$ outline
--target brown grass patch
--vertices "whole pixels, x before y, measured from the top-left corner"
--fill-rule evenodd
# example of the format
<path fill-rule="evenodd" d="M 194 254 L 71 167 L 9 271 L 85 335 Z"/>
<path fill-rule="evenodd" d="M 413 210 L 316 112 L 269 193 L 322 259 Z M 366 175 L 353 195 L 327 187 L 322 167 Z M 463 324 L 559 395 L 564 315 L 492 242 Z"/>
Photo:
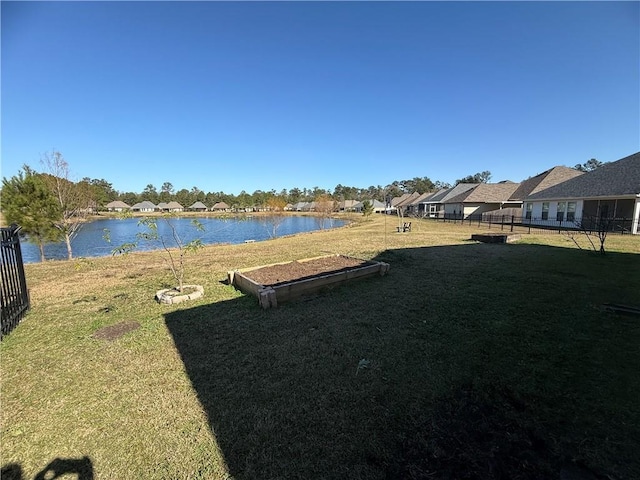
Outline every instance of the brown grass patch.
<path fill-rule="evenodd" d="M 130 321 L 128 322 L 121 322 L 117 324 L 105 327 L 99 329 L 93 334 L 93 338 L 110 341 L 116 340 L 126 334 L 139 328 L 140 324 L 135 321 Z"/>

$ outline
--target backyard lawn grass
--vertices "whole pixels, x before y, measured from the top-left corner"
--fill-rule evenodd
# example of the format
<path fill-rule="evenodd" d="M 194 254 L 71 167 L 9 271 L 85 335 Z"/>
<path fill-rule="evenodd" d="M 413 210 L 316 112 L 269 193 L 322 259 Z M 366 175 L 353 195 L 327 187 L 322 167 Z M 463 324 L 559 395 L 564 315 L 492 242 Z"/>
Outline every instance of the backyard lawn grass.
<path fill-rule="evenodd" d="M 65 464 L 66 471 L 83 470 L 90 479 L 479 479 L 640 478 L 640 317 L 603 311 L 602 304 L 615 303 L 640 306 L 640 237 L 609 235 L 604 256 L 579 247 L 564 234 L 531 234 L 512 244 L 484 244 L 470 241 L 471 234 L 487 229 L 412 219 L 412 232 L 396 233 L 397 219 L 376 214 L 368 222 L 358 215 L 353 226 L 246 244 L 209 246 L 189 258 L 184 281 L 205 286 L 205 297 L 176 305 L 157 304 L 153 298 L 157 289 L 174 287 L 161 252 L 140 252 L 126 256 L 55 261 L 25 266 L 33 307 L 18 327 L 1 342 L 1 463 L 5 477 L 32 479 L 55 459 L 76 459 Z M 348 284 L 268 310 L 225 283 L 226 271 L 335 253 L 390 263 L 389 275 Z M 104 335 L 101 328 L 121 324 L 122 336 Z"/>

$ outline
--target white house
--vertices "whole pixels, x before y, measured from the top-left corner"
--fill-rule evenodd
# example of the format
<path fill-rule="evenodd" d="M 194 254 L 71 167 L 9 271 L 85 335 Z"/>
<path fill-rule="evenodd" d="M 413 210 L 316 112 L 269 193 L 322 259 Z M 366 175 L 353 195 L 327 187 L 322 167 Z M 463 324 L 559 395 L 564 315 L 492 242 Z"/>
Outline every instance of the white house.
<path fill-rule="evenodd" d="M 156 210 L 156 205 L 149 201 L 143 201 L 133 205 L 131 208 L 132 211 L 137 212 L 152 212 Z"/>
<path fill-rule="evenodd" d="M 442 189 L 427 197 L 418 203 L 421 205 L 417 208 L 421 211 L 423 211 L 425 216 L 434 217 L 442 217 L 446 214 L 454 214 L 454 207 L 450 205 L 449 209 L 445 210 L 446 205 L 448 200 L 467 191 L 472 189 L 479 184 L 475 183 L 459 183 L 456 186 Z"/>
<path fill-rule="evenodd" d="M 166 206 L 166 210 L 170 212 L 180 212 L 184 211 L 184 207 L 182 205 L 175 201 L 170 201 Z"/>
<path fill-rule="evenodd" d="M 540 225 L 590 228 L 604 219 L 630 231 L 635 234 L 639 234 L 640 210 L 640 152 L 613 162 L 606 163 L 594 170 L 580 175 L 545 189 L 532 193 L 524 199 L 525 216 L 531 223 Z"/>
<path fill-rule="evenodd" d="M 208 210 L 208 207 L 203 203 L 199 201 L 197 201 L 189 207 L 189 210 L 194 211 L 199 211 L 203 212 Z"/>
<path fill-rule="evenodd" d="M 220 201 L 221 202 L 216 202 L 211 209 L 213 211 L 217 211 L 219 212 L 223 211 L 225 212 L 230 210 L 230 208 L 228 204 L 224 202 Z"/>
<path fill-rule="evenodd" d="M 383 213 L 385 210 L 385 204 L 378 200 L 372 199 L 374 200 L 368 200 L 373 208 L 373 213 Z M 360 201 L 352 206 L 353 211 L 358 212 L 362 212 L 364 207 L 364 201 Z"/>
<path fill-rule="evenodd" d="M 515 201 L 510 201 L 510 199 L 519 186 L 519 183 L 509 182 L 503 182 L 499 183 L 481 183 L 457 195 L 443 199 L 445 214 L 459 215 L 462 218 L 466 218 L 472 215 L 478 215 L 492 210 L 517 207 L 521 206 L 521 202 Z"/>
<path fill-rule="evenodd" d="M 131 208 L 129 205 L 124 202 L 117 200 L 118 201 L 113 201 L 107 204 L 105 207 L 107 211 L 114 212 L 120 212 L 128 210 Z"/>

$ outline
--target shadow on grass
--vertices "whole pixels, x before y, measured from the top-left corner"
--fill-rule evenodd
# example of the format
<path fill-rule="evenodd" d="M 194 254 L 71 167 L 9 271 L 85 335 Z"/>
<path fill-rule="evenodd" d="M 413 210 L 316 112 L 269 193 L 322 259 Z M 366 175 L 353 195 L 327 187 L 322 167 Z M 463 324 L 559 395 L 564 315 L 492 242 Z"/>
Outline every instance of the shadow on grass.
<path fill-rule="evenodd" d="M 52 480 L 63 477 L 66 478 L 71 478 L 70 476 L 76 480 L 94 480 L 93 464 L 90 458 L 85 456 L 81 458 L 57 458 L 52 461 L 37 474 L 33 480 Z M 12 463 L 3 466 L 0 470 L 0 479 L 5 480 L 24 480 L 21 464 L 16 463 Z"/>
<path fill-rule="evenodd" d="M 493 245 L 471 244 L 386 251 L 374 259 L 390 263 L 389 276 L 358 281 L 264 311 L 251 296 L 167 313 L 165 320 L 232 475 L 239 479 L 382 478 L 558 478 L 577 468 L 583 477 L 640 478 L 640 468 L 635 454 L 640 450 L 640 416 L 636 399 L 640 397 L 640 321 L 600 310 L 599 304 L 640 302 L 640 256 L 610 253 L 604 257 L 577 250 L 521 244 Z"/>

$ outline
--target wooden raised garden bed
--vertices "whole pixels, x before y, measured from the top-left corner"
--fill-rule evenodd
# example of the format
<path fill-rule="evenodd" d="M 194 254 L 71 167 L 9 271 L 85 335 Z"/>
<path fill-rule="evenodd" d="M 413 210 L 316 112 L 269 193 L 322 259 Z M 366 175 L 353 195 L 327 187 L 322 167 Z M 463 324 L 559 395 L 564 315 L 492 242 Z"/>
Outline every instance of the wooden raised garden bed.
<path fill-rule="evenodd" d="M 378 275 L 383 276 L 389 271 L 389 264 L 382 262 L 363 260 L 341 255 L 330 255 L 268 265 L 251 268 L 228 271 L 228 283 L 243 292 L 257 297 L 260 305 L 264 308 L 277 307 L 278 303 L 287 301 L 305 294 L 313 293 L 327 287 L 339 285 L 349 281 Z"/>

